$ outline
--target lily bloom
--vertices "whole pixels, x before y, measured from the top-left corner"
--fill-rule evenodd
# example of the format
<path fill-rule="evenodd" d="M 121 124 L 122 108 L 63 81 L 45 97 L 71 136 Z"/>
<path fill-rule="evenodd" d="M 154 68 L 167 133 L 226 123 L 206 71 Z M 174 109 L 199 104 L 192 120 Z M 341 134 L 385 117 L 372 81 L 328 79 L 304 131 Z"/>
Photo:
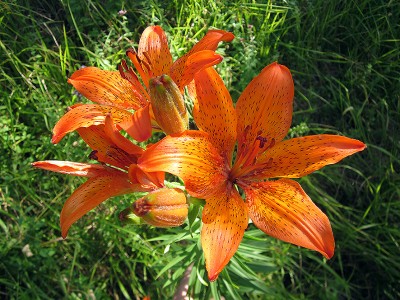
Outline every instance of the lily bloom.
<path fill-rule="evenodd" d="M 108 71 L 93 67 L 85 67 L 73 73 L 68 82 L 74 86 L 78 92 L 97 104 L 74 105 L 58 122 L 54 128 L 52 142 L 57 143 L 68 133 L 82 127 L 103 124 L 106 116 L 110 113 L 119 129 L 124 129 L 134 140 L 143 141 L 150 137 L 153 129 L 163 130 L 167 133 L 175 133 L 184 131 L 188 127 L 188 122 L 182 96 L 184 87 L 192 81 L 196 72 L 219 63 L 223 57 L 214 53 L 220 41 L 230 41 L 234 38 L 233 34 L 222 30 L 209 30 L 205 36 L 187 53 L 174 62 L 169 49 L 166 35 L 160 26 L 150 26 L 145 29 L 140 39 L 137 52 L 132 48 L 126 52 L 137 72 L 123 60 L 118 71 Z M 150 94 L 151 90 L 159 87 L 160 83 L 167 82 L 166 95 L 171 101 L 162 102 L 159 98 L 154 100 Z M 182 118 L 181 122 L 170 124 L 171 120 Z M 167 121 L 163 118 L 166 114 L 171 115 Z M 141 76 L 140 80 L 137 73 Z"/>
<path fill-rule="evenodd" d="M 151 198 L 152 193 L 156 193 L 157 200 L 170 210 L 172 206 L 174 211 L 160 212 L 167 220 L 163 222 L 163 226 L 180 226 L 184 221 L 187 214 L 187 207 L 184 194 L 181 190 L 164 188 L 164 172 L 156 172 L 146 173 L 137 167 L 137 160 L 145 151 L 121 135 L 113 123 L 110 114 L 105 119 L 105 124 L 77 129 L 81 137 L 93 150 L 89 157 L 100 162 L 101 164 L 80 163 L 76 162 L 51 160 L 34 162 L 32 165 L 37 168 L 43 169 L 64 174 L 86 177 L 89 179 L 75 190 L 65 203 L 61 212 L 60 219 L 62 237 L 66 238 L 69 228 L 84 215 L 104 201 L 112 197 L 129 193 L 140 192 L 149 192 L 147 198 Z M 152 220 L 154 212 L 148 207 L 146 212 L 139 216 L 149 223 L 153 224 L 158 222 Z M 179 200 L 169 201 L 172 194 Z M 147 211 L 152 214 L 146 215 Z"/>
<path fill-rule="evenodd" d="M 289 178 L 299 178 L 362 150 L 366 147 L 362 142 L 342 136 L 321 134 L 283 140 L 291 125 L 294 90 L 294 85 L 290 71 L 283 65 L 273 63 L 263 69 L 260 74 L 253 79 L 240 96 L 234 108 L 231 97 L 222 80 L 213 68 L 208 68 L 196 74 L 190 89 L 195 101 L 193 115 L 199 131 L 188 130 L 183 133 L 168 136 L 152 146 L 139 158 L 138 166 L 146 172 L 169 172 L 183 179 L 187 192 L 194 197 L 205 199 L 206 203 L 202 213 L 201 243 L 204 252 L 208 276 L 211 281 L 215 280 L 237 250 L 250 220 L 261 230 L 271 236 L 290 243 L 317 251 L 327 258 L 331 258 L 334 253 L 334 238 L 328 218 L 312 201 L 297 182 Z"/>

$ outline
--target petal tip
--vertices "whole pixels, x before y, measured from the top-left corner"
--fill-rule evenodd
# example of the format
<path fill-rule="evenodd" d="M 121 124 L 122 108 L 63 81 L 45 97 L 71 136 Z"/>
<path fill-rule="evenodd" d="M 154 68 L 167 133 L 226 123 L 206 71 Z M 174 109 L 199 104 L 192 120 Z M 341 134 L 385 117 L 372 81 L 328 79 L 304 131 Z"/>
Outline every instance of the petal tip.
<path fill-rule="evenodd" d="M 359 151 L 362 151 L 367 148 L 367 145 L 366 144 L 362 142 L 357 140 L 358 144 Z"/>
<path fill-rule="evenodd" d="M 61 237 L 65 240 L 67 237 L 69 229 L 71 225 L 66 224 L 66 221 L 61 217 L 60 223 L 61 231 Z"/>
<path fill-rule="evenodd" d="M 232 41 L 235 37 L 235 35 L 233 33 L 229 32 L 227 34 L 227 41 Z"/>
<path fill-rule="evenodd" d="M 331 259 L 334 255 L 334 251 L 335 245 L 333 244 L 334 245 L 329 245 L 329 247 L 319 252 L 327 259 Z"/>
<path fill-rule="evenodd" d="M 276 71 L 280 71 L 282 73 L 290 73 L 290 72 L 289 68 L 282 64 L 279 64 L 279 63 L 275 61 L 276 62 L 274 62 L 270 65 L 271 67 L 276 69 Z"/>
<path fill-rule="evenodd" d="M 57 144 L 61 139 L 62 138 L 58 135 L 53 135 L 52 139 L 51 140 L 52 145 L 53 144 Z"/>
<path fill-rule="evenodd" d="M 227 42 L 231 42 L 235 37 L 233 33 L 229 32 L 226 32 L 223 37 L 222 40 L 223 41 Z"/>
<path fill-rule="evenodd" d="M 208 276 L 210 282 L 216 281 L 219 275 L 219 273 L 209 273 Z"/>

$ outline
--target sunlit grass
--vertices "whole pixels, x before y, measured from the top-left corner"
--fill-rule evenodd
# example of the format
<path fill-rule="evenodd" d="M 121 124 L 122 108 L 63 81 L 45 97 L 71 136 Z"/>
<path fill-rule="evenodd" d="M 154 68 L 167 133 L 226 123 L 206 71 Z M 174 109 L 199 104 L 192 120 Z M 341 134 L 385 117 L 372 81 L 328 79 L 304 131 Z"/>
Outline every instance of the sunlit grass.
<path fill-rule="evenodd" d="M 189 279 L 189 290 L 195 299 L 241 299 L 395 299 L 400 297 L 398 286 L 400 279 L 400 201 L 400 80 L 400 4 L 395 1 L 285 1 L 256 3 L 249 1 L 132 1 L 95 2 L 91 1 L 15 1 L 0 2 L 0 142 L 1 159 L 0 164 L 0 297 L 5 298 L 36 299 L 128 298 L 138 299 L 148 294 L 154 299 L 172 298 L 185 271 L 193 264 Z M 67 240 L 60 239 L 59 216 L 63 203 L 80 183 L 80 179 L 33 170 L 29 164 L 36 160 L 52 159 L 86 161 L 89 152 L 74 133 L 68 135 L 56 147 L 50 143 L 52 127 L 69 105 L 81 101 L 66 82 L 68 76 L 84 64 L 114 70 L 128 47 L 136 46 L 140 33 L 148 24 L 160 24 L 168 34 L 172 53 L 177 58 L 203 36 L 209 27 L 231 30 L 237 38 L 231 43 L 222 45 L 218 51 L 226 57 L 218 68 L 235 98 L 264 66 L 275 60 L 287 65 L 293 71 L 296 88 L 295 111 L 292 134 L 328 133 L 341 134 L 365 141 L 369 147 L 364 152 L 302 179 L 301 184 L 310 196 L 330 217 L 336 241 L 336 255 L 328 262 L 316 253 L 277 241 L 250 226 L 237 253 L 215 284 L 207 282 L 199 240 L 199 222 L 169 230 L 138 226 L 122 226 L 117 217 L 118 212 L 134 200 L 131 195 L 107 201 L 73 226 Z M 119 10 L 127 10 L 126 15 L 118 15 Z"/>

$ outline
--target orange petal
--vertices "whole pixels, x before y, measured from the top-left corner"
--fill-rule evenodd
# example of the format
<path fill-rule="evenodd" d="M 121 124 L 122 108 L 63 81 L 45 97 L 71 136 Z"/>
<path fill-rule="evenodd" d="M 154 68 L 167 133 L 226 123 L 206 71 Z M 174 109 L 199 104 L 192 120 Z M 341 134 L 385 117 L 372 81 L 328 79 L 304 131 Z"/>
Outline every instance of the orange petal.
<path fill-rule="evenodd" d="M 201 71 L 195 75 L 194 84 L 189 85 L 189 91 L 194 101 L 193 116 L 199 129 L 209 133 L 213 145 L 219 150 L 221 155 L 230 163 L 232 159 L 232 154 L 236 140 L 236 125 L 237 123 L 236 114 L 231 97 L 221 78 L 213 68 L 208 68 Z"/>
<path fill-rule="evenodd" d="M 206 204 L 204 208 L 202 217 L 203 225 L 201 235 L 201 242 L 205 257 L 209 280 L 212 281 L 216 280 L 219 274 L 228 263 L 238 248 L 248 224 L 248 209 L 243 200 L 235 189 L 233 189 L 225 194 L 206 199 Z"/>
<path fill-rule="evenodd" d="M 182 178 L 185 183 L 186 189 L 193 197 L 204 198 L 213 194 L 222 186 L 226 185 L 227 175 L 226 166 L 223 159 L 210 141 L 208 134 L 200 131 L 187 131 L 180 135 L 168 136 L 159 142 L 146 150 L 139 160 L 138 166 L 143 170 L 147 172 L 151 172 L 162 171 L 171 173 Z"/>
<path fill-rule="evenodd" d="M 86 142 L 89 147 L 94 150 L 91 154 L 90 158 L 106 163 L 119 168 L 127 170 L 131 164 L 136 163 L 138 155 L 134 154 L 133 155 L 126 152 L 122 149 L 117 146 L 105 132 L 103 124 L 98 126 L 91 126 L 87 128 L 78 128 L 77 130 L 82 139 Z"/>
<path fill-rule="evenodd" d="M 277 144 L 267 151 L 258 159 L 258 163 L 268 162 L 268 167 L 258 174 L 257 177 L 267 178 L 280 177 L 296 178 L 304 176 L 317 170 L 327 165 L 336 163 L 348 156 L 365 149 L 366 145 L 360 141 L 342 136 L 334 135 L 315 135 L 289 139 Z"/>
<path fill-rule="evenodd" d="M 131 48 L 126 51 L 126 54 L 129 58 L 139 74 L 145 86 L 148 88 L 148 83 L 151 76 L 152 75 L 148 73 L 149 71 L 149 65 L 141 61 L 140 60 L 137 53 L 135 49 Z M 128 80 L 132 79 L 130 77 L 132 76 L 127 76 L 127 80 Z M 133 73 L 133 68 L 132 71 Z"/>
<path fill-rule="evenodd" d="M 239 98 L 236 107 L 238 122 L 238 139 L 239 145 L 246 144 L 252 144 L 259 135 L 269 140 L 273 139 L 277 142 L 281 141 L 286 135 L 290 127 L 292 116 L 292 111 L 294 91 L 294 84 L 289 70 L 285 66 L 273 63 L 263 69 L 259 75 L 253 79 L 243 92 Z"/>
<path fill-rule="evenodd" d="M 117 124 L 124 128 L 129 128 L 129 124 L 131 123 L 132 114 L 128 111 L 116 108 L 112 106 L 100 105 L 96 105 L 91 104 L 87 105 L 81 105 L 75 106 L 62 117 L 57 123 L 53 129 L 52 143 L 56 144 L 68 133 L 82 127 L 88 127 L 93 125 L 97 125 L 104 124 L 105 118 L 109 113 L 113 117 L 113 121 Z"/>
<path fill-rule="evenodd" d="M 139 156 L 144 152 L 144 149 L 134 144 L 128 139 L 123 136 L 115 126 L 112 119 L 111 115 L 107 115 L 105 121 L 104 132 L 118 148 L 120 148 L 126 152 L 130 154 L 131 154 Z"/>
<path fill-rule="evenodd" d="M 47 161 L 39 161 L 32 163 L 33 167 L 64 174 L 79 176 L 88 177 L 92 177 L 110 174 L 114 170 L 110 168 L 105 168 L 104 166 L 97 164 L 92 164 L 64 161 L 49 160 Z"/>
<path fill-rule="evenodd" d="M 170 75 L 181 90 L 193 79 L 193 75 L 200 69 L 217 64 L 222 61 L 222 57 L 216 54 L 214 56 L 207 51 L 199 55 L 192 55 L 198 52 L 205 50 L 211 50 L 212 54 L 217 48 L 219 42 L 224 41 L 229 42 L 233 40 L 234 36 L 232 33 L 221 30 L 209 30 L 205 36 L 196 44 L 193 47 L 190 51 L 176 61 L 174 63 L 171 68 Z"/>
<path fill-rule="evenodd" d="M 211 50 L 215 51 L 217 49 L 219 42 L 223 41 L 225 42 L 229 42 L 233 40 L 234 39 L 234 35 L 230 32 L 229 32 L 222 30 L 209 30 L 203 38 L 197 43 L 193 46 L 193 48 L 186 54 L 190 55 L 195 52 L 201 51 L 204 50 Z"/>
<path fill-rule="evenodd" d="M 201 50 L 203 51 L 196 52 L 182 60 L 177 60 L 171 68 L 171 77 L 182 92 L 184 87 L 190 83 L 193 79 L 195 74 L 199 71 L 217 64 L 221 62 L 223 58 L 218 54 L 211 50 Z"/>
<path fill-rule="evenodd" d="M 168 45 L 168 41 L 164 31 L 160 26 L 148 26 L 142 34 L 139 42 L 138 51 L 138 55 L 139 59 L 147 64 L 150 68 L 149 72 L 151 77 L 159 76 L 163 74 L 168 74 L 170 68 L 172 64 L 172 57 Z"/>
<path fill-rule="evenodd" d="M 142 187 L 148 190 L 148 191 L 155 190 L 164 186 L 165 173 L 163 172 L 145 172 L 141 169 L 135 164 L 131 164 L 128 171 L 129 177 L 132 183 L 140 183 Z"/>
<path fill-rule="evenodd" d="M 121 124 L 121 127 L 134 139 L 139 142 L 144 141 L 151 137 L 152 132 L 152 128 L 149 110 L 149 105 L 148 105 L 135 111 L 135 113 L 133 114 L 131 122 Z"/>
<path fill-rule="evenodd" d="M 255 183 L 245 188 L 246 198 L 249 208 L 249 214 L 255 225 L 267 234 L 278 239 L 303 247 L 318 251 L 327 258 L 331 258 L 334 253 L 334 249 L 335 245 L 332 230 L 328 218 L 312 201 L 297 182 L 287 179 L 259 183 Z"/>
<path fill-rule="evenodd" d="M 146 90 L 145 86 L 143 86 L 135 72 L 133 68 L 128 66 L 128 65 L 124 59 L 120 62 L 122 63 L 117 66 L 121 77 L 122 78 L 130 83 L 135 93 L 139 95 L 139 99 L 140 101 L 139 105 L 134 109 L 138 109 L 140 107 L 144 107 L 150 100 L 149 96 Z M 134 61 L 134 65 L 136 68 L 140 68 L 140 74 L 146 75 L 139 62 L 136 56 L 137 56 L 136 52 L 132 49 L 128 49 L 126 53 L 128 57 L 132 57 L 131 60 Z"/>
<path fill-rule="evenodd" d="M 108 71 L 93 67 L 85 67 L 73 73 L 73 74 L 67 81 L 76 88 L 78 92 L 90 100 L 100 104 L 110 105 L 124 109 L 136 109 L 140 107 L 142 102 L 146 102 L 146 98 L 141 93 L 142 88 L 140 87 L 136 88 L 127 81 L 123 79 L 118 71 Z"/>
<path fill-rule="evenodd" d="M 121 172 L 118 175 L 95 177 L 88 180 L 77 189 L 74 192 L 67 200 L 62 209 L 60 218 L 62 237 L 65 238 L 71 225 L 92 209 L 104 201 L 111 197 L 120 195 L 132 192 L 132 185 L 130 184 L 126 173 Z"/>

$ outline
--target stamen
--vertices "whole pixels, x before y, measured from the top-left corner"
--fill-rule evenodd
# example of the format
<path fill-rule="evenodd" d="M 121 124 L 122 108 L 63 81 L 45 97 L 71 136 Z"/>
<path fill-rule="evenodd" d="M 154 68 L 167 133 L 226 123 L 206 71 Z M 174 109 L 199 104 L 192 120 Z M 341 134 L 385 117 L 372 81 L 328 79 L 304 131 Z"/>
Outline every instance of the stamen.
<path fill-rule="evenodd" d="M 123 79 L 127 79 L 126 75 L 125 74 L 122 66 L 121 65 L 117 65 L 118 70 L 120 74 L 120 75 Z"/>
<path fill-rule="evenodd" d="M 269 144 L 267 144 L 268 138 L 261 136 L 262 132 L 260 130 L 257 137 L 254 140 L 253 144 L 249 144 L 243 143 L 240 146 L 241 150 L 232 169 L 230 173 L 230 179 L 233 183 L 237 182 L 240 177 L 253 175 L 262 172 L 263 169 L 268 168 L 272 165 L 272 158 L 266 163 L 259 164 L 257 160 L 258 156 L 275 145 L 275 139 L 271 139 Z M 250 127 L 246 127 L 244 133 L 247 134 L 246 130 Z"/>
<path fill-rule="evenodd" d="M 123 150 L 117 147 L 112 146 L 107 150 L 106 155 L 119 163 L 127 168 L 129 167 L 129 165 L 137 163 L 137 158 L 134 156 L 129 154 Z"/>
<path fill-rule="evenodd" d="M 133 69 L 126 64 L 128 63 L 124 60 L 122 60 L 120 65 L 118 65 L 118 70 L 122 78 L 130 82 L 133 87 L 134 87 L 132 90 L 135 95 L 140 102 L 140 107 L 145 107 L 149 101 L 150 103 L 150 99 L 148 94 L 140 82 L 139 79 Z M 139 107 L 134 107 L 134 109 L 138 109 Z"/>
<path fill-rule="evenodd" d="M 256 139 L 257 140 L 261 141 L 260 142 L 260 143 L 259 147 L 262 148 L 263 148 L 268 139 L 259 135 L 258 135 Z"/>
<path fill-rule="evenodd" d="M 144 65 L 144 67 L 148 73 L 148 74 L 150 78 L 154 76 L 153 75 L 151 68 L 151 62 L 148 57 L 146 52 L 143 53 L 148 61 L 142 60 L 139 62 L 142 64 L 142 68 Z"/>
<path fill-rule="evenodd" d="M 148 69 L 146 70 L 143 69 L 142 61 L 139 58 L 136 51 L 132 48 L 131 48 L 126 51 L 126 55 L 128 56 L 135 67 L 136 69 L 139 73 L 146 87 L 148 87 L 148 85 L 150 77 L 148 71 Z"/>
<path fill-rule="evenodd" d="M 146 60 L 143 60 L 142 58 L 141 62 L 148 65 L 149 67 L 151 64 L 151 59 L 147 52 L 144 52 L 142 53 L 144 57 Z"/>

